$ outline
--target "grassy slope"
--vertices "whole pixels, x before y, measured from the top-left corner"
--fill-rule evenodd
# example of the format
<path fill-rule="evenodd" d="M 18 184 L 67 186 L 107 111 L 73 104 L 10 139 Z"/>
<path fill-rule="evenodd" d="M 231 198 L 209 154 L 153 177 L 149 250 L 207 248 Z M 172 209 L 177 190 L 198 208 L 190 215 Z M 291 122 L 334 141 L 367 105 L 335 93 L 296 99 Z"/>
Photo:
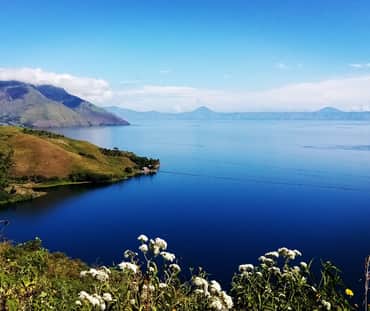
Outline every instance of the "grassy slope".
<path fill-rule="evenodd" d="M 0 153 L 6 154 L 12 149 L 14 153 L 12 158 L 14 163 L 10 171 L 10 178 L 15 182 L 39 181 L 36 186 L 33 182 L 32 187 L 42 187 L 46 185 L 53 185 L 66 184 L 76 182 L 106 182 L 120 180 L 138 174 L 141 168 L 134 161 L 133 154 L 128 152 L 123 152 L 117 156 L 111 156 L 102 153 L 100 148 L 90 143 L 71 139 L 58 135 L 50 135 L 35 131 L 27 131 L 16 127 L 0 126 Z"/>

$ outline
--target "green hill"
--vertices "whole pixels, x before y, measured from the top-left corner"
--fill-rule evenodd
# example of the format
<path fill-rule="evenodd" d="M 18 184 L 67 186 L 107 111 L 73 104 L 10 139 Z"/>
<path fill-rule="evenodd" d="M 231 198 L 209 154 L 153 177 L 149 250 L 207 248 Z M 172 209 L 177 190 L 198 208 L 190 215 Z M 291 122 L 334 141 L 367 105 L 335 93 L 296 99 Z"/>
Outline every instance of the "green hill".
<path fill-rule="evenodd" d="M 7 126 L 0 126 L 0 204 L 35 197 L 44 193 L 34 192 L 37 189 L 66 184 L 77 183 L 94 183 L 113 182 L 143 173 L 143 168 L 147 166 L 146 172 L 154 172 L 159 165 L 159 161 L 138 156 L 133 153 L 114 149 L 104 149 L 87 142 L 70 139 L 61 135 L 43 131 Z"/>

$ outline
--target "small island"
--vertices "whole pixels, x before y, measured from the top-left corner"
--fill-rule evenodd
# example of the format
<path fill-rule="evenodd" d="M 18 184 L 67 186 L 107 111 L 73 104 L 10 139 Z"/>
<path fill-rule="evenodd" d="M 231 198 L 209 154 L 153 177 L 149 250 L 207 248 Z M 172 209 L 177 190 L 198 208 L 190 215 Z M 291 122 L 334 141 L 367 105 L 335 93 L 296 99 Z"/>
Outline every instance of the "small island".
<path fill-rule="evenodd" d="M 65 185 L 88 183 L 112 183 L 143 174 L 156 174 L 160 164 L 159 160 L 138 156 L 132 152 L 122 151 L 117 148 L 111 149 L 101 148 L 88 142 L 71 139 L 59 134 L 46 131 L 9 126 L 0 126 L 0 205 L 8 204 L 36 198 L 45 194 L 47 188 Z"/>

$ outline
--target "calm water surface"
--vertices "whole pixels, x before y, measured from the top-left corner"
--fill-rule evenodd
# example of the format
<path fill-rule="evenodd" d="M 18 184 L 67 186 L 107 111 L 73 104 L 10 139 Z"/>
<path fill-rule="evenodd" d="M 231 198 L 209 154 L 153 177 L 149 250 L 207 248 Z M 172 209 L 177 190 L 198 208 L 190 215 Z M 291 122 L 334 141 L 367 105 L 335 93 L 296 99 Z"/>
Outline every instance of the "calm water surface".
<path fill-rule="evenodd" d="M 256 263 L 258 256 L 282 246 L 300 249 L 306 258 L 330 259 L 343 269 L 349 285 L 356 287 L 362 275 L 363 259 L 370 251 L 370 125 L 365 123 L 335 122 L 273 122 L 269 121 L 209 122 L 166 121 L 145 123 L 124 127 L 66 129 L 59 131 L 70 137 L 87 140 L 104 147 L 116 147 L 161 159 L 161 170 L 156 176 L 136 178 L 126 182 L 100 187 L 68 187 L 54 190 L 47 196 L 34 201 L 20 204 L 0 212 L 0 218 L 7 218 L 12 222 L 6 231 L 8 237 L 19 242 L 39 236 L 48 249 L 62 251 L 73 257 L 79 257 L 91 263 L 119 263 L 126 248 L 137 248 L 136 237 L 141 233 L 165 238 L 169 243 L 169 249 L 178 255 L 183 266 L 203 266 L 216 278 L 228 283 L 240 263 Z"/>

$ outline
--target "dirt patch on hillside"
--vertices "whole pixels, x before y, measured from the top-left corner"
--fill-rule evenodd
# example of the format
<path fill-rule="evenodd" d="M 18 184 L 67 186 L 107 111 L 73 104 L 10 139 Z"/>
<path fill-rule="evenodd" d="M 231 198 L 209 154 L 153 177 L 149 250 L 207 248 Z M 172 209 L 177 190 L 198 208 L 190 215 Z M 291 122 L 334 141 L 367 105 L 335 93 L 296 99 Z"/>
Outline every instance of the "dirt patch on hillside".
<path fill-rule="evenodd" d="M 73 154 L 54 144 L 44 139 L 30 135 L 18 134 L 11 138 L 11 142 L 14 150 L 14 162 L 15 164 L 12 170 L 12 174 L 17 177 L 26 176 L 42 176 L 47 178 L 56 177 L 67 177 L 71 171 L 71 166 L 74 162 L 74 158 Z"/>

